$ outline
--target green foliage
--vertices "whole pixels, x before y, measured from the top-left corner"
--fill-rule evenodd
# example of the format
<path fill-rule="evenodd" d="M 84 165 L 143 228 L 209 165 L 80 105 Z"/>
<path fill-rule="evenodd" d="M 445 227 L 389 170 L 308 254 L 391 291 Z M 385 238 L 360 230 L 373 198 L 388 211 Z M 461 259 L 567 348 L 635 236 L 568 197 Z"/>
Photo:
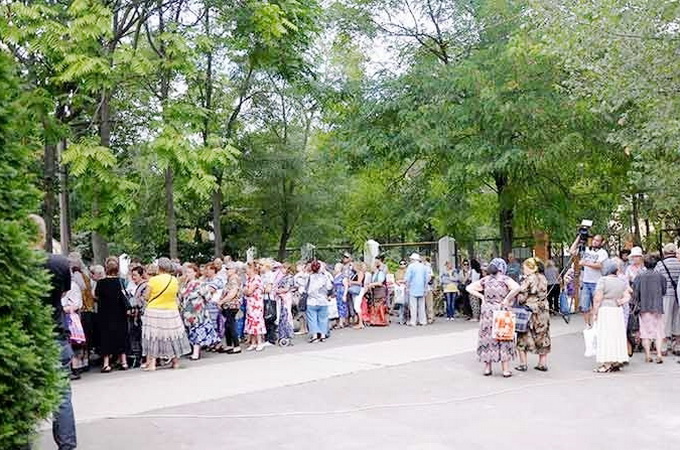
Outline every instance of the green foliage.
<path fill-rule="evenodd" d="M 41 267 L 41 256 L 30 249 L 35 238 L 27 216 L 36 210 L 39 194 L 35 187 L 35 180 L 26 173 L 31 161 L 31 149 L 23 143 L 31 131 L 26 111 L 18 105 L 19 87 L 12 72 L 13 64 L 4 51 L 0 53 L 0 302 L 0 410 L 2 414 L 0 421 L 0 448 L 6 449 L 17 448 L 26 443 L 37 425 L 53 411 L 58 402 L 61 382 L 57 348 L 54 340 L 52 319 L 49 310 L 40 301 L 47 289 L 46 276 Z"/>
<path fill-rule="evenodd" d="M 665 221 L 669 224 L 680 224 L 680 201 L 671 188 L 680 182 L 677 171 L 667 169 L 680 163 L 677 143 L 680 139 L 680 127 L 676 112 L 680 106 L 680 62 L 677 57 L 677 18 L 680 13 L 680 3 L 672 1 L 636 0 L 632 1 L 609 0 L 605 1 L 568 1 L 558 6 L 552 2 L 531 2 L 536 11 L 535 20 L 540 24 L 535 33 L 554 57 L 560 61 L 570 75 L 567 81 L 574 94 L 584 99 L 591 109 L 611 118 L 613 125 L 607 128 L 608 140 L 622 148 L 630 158 L 631 168 L 627 182 L 620 186 L 620 190 L 644 193 L 643 207 L 645 215 L 655 221 Z"/>

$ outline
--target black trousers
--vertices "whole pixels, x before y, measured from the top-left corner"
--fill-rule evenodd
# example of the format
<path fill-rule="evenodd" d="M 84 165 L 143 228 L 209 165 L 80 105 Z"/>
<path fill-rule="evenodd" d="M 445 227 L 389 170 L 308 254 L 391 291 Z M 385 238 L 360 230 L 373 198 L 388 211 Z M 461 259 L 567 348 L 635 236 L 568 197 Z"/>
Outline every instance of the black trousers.
<path fill-rule="evenodd" d="M 560 312 L 560 294 L 561 292 L 559 284 L 552 284 L 548 286 L 548 297 L 549 306 L 550 310 L 556 312 Z"/>
<path fill-rule="evenodd" d="M 225 319 L 225 340 L 228 347 L 239 347 L 240 345 L 236 323 L 236 317 L 240 309 L 222 309 L 222 313 Z"/>

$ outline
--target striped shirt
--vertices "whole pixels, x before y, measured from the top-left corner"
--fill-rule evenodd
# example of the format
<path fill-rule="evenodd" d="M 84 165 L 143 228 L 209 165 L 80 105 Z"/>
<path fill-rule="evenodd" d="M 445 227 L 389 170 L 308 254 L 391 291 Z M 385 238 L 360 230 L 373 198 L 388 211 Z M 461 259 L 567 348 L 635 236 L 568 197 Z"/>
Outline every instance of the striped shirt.
<path fill-rule="evenodd" d="M 680 261 L 675 257 L 667 257 L 662 261 L 658 262 L 655 268 L 655 271 L 661 273 L 666 280 L 667 285 L 666 292 L 666 296 L 670 296 L 675 297 L 676 290 L 673 284 L 677 285 L 678 281 L 680 277 Z M 666 268 L 663 267 L 665 263 Z M 669 272 L 672 279 L 669 276 Z"/>

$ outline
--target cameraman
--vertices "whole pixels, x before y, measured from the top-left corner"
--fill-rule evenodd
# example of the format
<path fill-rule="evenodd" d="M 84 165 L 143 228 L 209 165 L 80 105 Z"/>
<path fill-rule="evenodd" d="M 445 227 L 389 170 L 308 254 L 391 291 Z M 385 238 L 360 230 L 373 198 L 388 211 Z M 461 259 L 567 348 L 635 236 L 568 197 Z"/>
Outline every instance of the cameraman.
<path fill-rule="evenodd" d="M 581 277 L 580 308 L 584 315 L 584 319 L 588 327 L 592 326 L 592 316 L 591 311 L 596 285 L 602 275 L 602 264 L 608 257 L 607 251 L 602 248 L 605 239 L 600 235 L 595 235 L 592 239 L 590 247 L 582 248 L 582 252 L 579 265 L 583 270 Z M 585 244 L 579 234 L 570 249 L 570 253 L 573 257 L 579 254 L 579 247 Z"/>

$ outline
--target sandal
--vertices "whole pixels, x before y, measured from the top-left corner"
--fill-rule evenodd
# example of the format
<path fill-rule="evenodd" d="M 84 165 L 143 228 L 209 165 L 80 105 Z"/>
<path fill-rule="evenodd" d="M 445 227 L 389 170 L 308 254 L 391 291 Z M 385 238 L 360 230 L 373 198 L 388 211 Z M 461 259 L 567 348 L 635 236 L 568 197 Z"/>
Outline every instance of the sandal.
<path fill-rule="evenodd" d="M 528 370 L 528 366 L 526 365 L 520 365 L 515 367 L 515 370 L 522 372 L 526 372 Z"/>
<path fill-rule="evenodd" d="M 112 369 L 110 365 L 105 365 L 107 366 L 103 366 L 101 370 L 102 373 L 109 373 L 113 370 Z"/>
<path fill-rule="evenodd" d="M 598 373 L 607 373 L 612 372 L 612 366 L 610 366 L 608 367 L 603 365 L 595 369 L 593 369 L 593 372 Z"/>
<path fill-rule="evenodd" d="M 652 363 L 653 361 L 654 360 L 650 357 L 645 357 L 645 362 L 648 363 Z"/>
<path fill-rule="evenodd" d="M 128 370 L 129 368 L 130 367 L 126 364 L 122 364 L 119 366 L 119 370 L 124 371 Z"/>
<path fill-rule="evenodd" d="M 512 377 L 512 372 L 511 372 L 507 371 L 509 372 L 504 372 L 502 376 L 505 378 L 509 378 Z"/>
<path fill-rule="evenodd" d="M 491 376 L 492 374 L 492 370 L 490 369 L 486 370 L 483 373 L 484 376 Z"/>
<path fill-rule="evenodd" d="M 658 357 L 655 362 L 657 363 L 655 364 L 663 364 L 663 358 L 659 357 Z"/>
<path fill-rule="evenodd" d="M 547 372 L 549 367 L 541 365 L 538 365 L 534 367 L 535 370 L 543 372 Z"/>

